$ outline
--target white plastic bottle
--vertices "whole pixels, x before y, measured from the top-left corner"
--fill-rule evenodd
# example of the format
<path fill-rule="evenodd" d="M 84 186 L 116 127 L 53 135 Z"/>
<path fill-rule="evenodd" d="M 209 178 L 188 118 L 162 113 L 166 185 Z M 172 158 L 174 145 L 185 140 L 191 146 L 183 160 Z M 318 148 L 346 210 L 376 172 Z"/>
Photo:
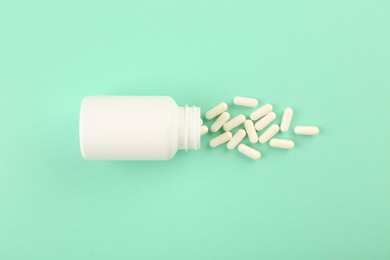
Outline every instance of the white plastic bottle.
<path fill-rule="evenodd" d="M 196 150 L 200 148 L 200 107 L 179 107 L 171 97 L 165 96 L 90 96 L 83 99 L 80 112 L 80 145 L 82 156 L 88 160 L 168 160 L 174 157 L 178 149 L 187 150 L 192 149 Z"/>

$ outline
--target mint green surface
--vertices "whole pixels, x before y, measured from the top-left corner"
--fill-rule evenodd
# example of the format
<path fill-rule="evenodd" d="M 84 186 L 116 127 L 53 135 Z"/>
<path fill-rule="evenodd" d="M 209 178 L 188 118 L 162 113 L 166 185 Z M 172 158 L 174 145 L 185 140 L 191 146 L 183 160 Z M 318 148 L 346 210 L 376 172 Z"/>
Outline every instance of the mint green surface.
<path fill-rule="evenodd" d="M 34 1 L 2 0 L 0 7 L 0 259 L 51 259 L 195 259 L 390 259 L 390 119 L 390 2 L 383 0 L 348 1 L 115 1 Z M 78 139 L 78 116 L 81 99 L 87 95 L 171 95 L 181 105 L 198 105 L 205 111 L 221 101 L 230 102 L 237 95 L 258 97 L 261 104 L 272 103 L 280 121 L 283 109 L 287 106 L 294 108 L 293 125 L 318 125 L 322 131 L 318 137 L 288 135 L 297 142 L 293 151 L 275 150 L 266 145 L 255 145 L 263 154 L 261 161 L 252 161 L 235 151 L 230 152 L 224 147 L 209 150 L 207 143 L 213 134 L 204 138 L 199 152 L 179 152 L 173 160 L 165 162 L 122 162 L 84 161 L 80 155 Z M 231 108 L 233 116 L 242 111 L 247 114 L 254 109 Z"/>

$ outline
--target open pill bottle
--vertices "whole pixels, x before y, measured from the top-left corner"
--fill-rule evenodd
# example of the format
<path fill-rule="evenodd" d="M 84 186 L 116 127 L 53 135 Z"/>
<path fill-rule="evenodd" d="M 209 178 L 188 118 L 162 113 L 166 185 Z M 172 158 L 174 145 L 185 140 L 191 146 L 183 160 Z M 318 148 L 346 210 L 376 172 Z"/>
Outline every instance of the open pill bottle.
<path fill-rule="evenodd" d="M 168 160 L 174 157 L 178 150 L 196 150 L 200 148 L 200 107 L 179 107 L 172 97 L 164 96 L 89 96 L 84 98 L 81 105 L 79 127 L 80 147 L 83 158 L 89 160 Z"/>

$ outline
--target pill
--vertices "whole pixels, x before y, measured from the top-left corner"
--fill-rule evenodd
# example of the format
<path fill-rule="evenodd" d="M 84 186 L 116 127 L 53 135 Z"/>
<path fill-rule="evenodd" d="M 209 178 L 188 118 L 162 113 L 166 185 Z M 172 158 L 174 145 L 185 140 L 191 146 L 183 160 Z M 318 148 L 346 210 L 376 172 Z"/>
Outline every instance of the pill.
<path fill-rule="evenodd" d="M 314 126 L 296 126 L 294 129 L 295 134 L 302 135 L 315 135 L 319 134 L 319 128 Z"/>
<path fill-rule="evenodd" d="M 287 132 L 289 129 L 291 122 L 293 114 L 293 110 L 289 107 L 285 109 L 284 112 L 281 123 L 280 128 L 281 131 L 283 132 Z"/>
<path fill-rule="evenodd" d="M 279 132 L 279 126 L 276 124 L 274 124 L 266 130 L 259 138 L 259 142 L 263 144 L 267 142 L 274 136 Z"/>
<path fill-rule="evenodd" d="M 264 116 L 268 114 L 272 111 L 273 108 L 271 104 L 267 104 L 263 106 L 256 110 L 250 114 L 250 119 L 254 121 L 259 119 Z"/>
<path fill-rule="evenodd" d="M 227 112 L 223 112 L 215 121 L 210 127 L 211 132 L 216 132 L 229 120 L 230 116 L 231 115 Z"/>
<path fill-rule="evenodd" d="M 229 141 L 232 137 L 232 133 L 230 132 L 226 132 L 210 140 L 209 145 L 213 148 L 218 146 Z"/>
<path fill-rule="evenodd" d="M 258 138 L 254 124 L 252 120 L 247 120 L 244 122 L 244 126 L 249 138 L 250 142 L 252 143 L 256 143 L 258 140 Z"/>
<path fill-rule="evenodd" d="M 238 96 L 236 97 L 235 97 L 233 101 L 235 105 L 237 105 L 247 107 L 256 107 L 258 104 L 258 100 L 254 98 L 242 97 Z"/>
<path fill-rule="evenodd" d="M 238 151 L 243 154 L 253 159 L 253 160 L 257 160 L 261 158 L 261 153 L 258 151 L 244 144 L 240 144 L 238 147 Z"/>
<path fill-rule="evenodd" d="M 245 130 L 241 129 L 236 132 L 227 144 L 227 148 L 230 150 L 232 150 L 243 140 L 246 135 L 246 134 Z"/>
<path fill-rule="evenodd" d="M 208 127 L 204 125 L 203 124 L 200 128 L 200 134 L 203 135 L 207 133 L 208 133 Z"/>
<path fill-rule="evenodd" d="M 226 111 L 228 109 L 228 105 L 226 103 L 222 102 L 211 109 L 205 114 L 206 119 L 210 120 Z"/>
<path fill-rule="evenodd" d="M 200 125 L 203 125 L 203 121 L 204 120 L 200 119 Z"/>
<path fill-rule="evenodd" d="M 223 129 L 226 131 L 230 131 L 236 127 L 244 123 L 246 119 L 246 117 L 242 114 L 241 114 L 228 121 L 223 127 Z"/>
<path fill-rule="evenodd" d="M 278 139 L 274 138 L 270 140 L 270 146 L 272 147 L 284 149 L 292 149 L 294 146 L 294 142 L 292 140 L 282 139 Z"/>
<path fill-rule="evenodd" d="M 256 130 L 260 131 L 264 129 L 266 127 L 276 118 L 276 114 L 273 112 L 271 112 L 265 116 L 258 121 L 255 125 Z"/>

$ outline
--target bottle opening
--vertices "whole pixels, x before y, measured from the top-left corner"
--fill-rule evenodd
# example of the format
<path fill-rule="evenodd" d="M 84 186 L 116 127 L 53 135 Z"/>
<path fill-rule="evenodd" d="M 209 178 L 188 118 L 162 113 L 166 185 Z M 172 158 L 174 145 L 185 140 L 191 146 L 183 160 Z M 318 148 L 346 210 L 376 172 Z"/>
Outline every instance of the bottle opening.
<path fill-rule="evenodd" d="M 190 149 L 197 150 L 200 148 L 200 108 L 195 106 L 191 107 L 187 106 L 183 107 L 179 107 L 179 149 L 186 150 L 186 151 Z"/>

